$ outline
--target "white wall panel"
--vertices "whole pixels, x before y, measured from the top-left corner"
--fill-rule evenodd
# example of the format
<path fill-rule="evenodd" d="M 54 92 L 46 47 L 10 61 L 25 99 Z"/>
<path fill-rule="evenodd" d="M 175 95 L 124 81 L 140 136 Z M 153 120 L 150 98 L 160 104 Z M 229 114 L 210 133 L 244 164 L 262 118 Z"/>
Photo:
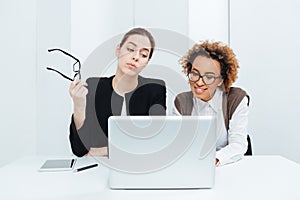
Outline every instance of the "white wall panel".
<path fill-rule="evenodd" d="M 61 48 L 69 52 L 70 52 L 70 24 L 71 18 L 70 9 L 71 11 L 70 1 L 50 0 L 37 1 L 37 21 L 36 25 L 37 37 L 37 63 L 36 67 L 37 79 L 37 153 L 40 155 L 71 155 L 68 139 L 68 129 L 72 111 L 71 106 L 71 100 L 68 93 L 68 89 L 71 82 L 69 80 L 65 79 L 55 72 L 46 70 L 46 67 L 52 67 L 70 76 L 73 74 L 71 72 L 73 60 L 64 55 L 63 53 L 57 52 L 48 53 L 48 48 Z"/>
<path fill-rule="evenodd" d="M 89 0 L 83 1 L 79 0 L 71 1 L 71 44 L 72 52 L 76 53 L 80 57 L 82 62 L 100 45 L 104 42 L 110 39 L 116 35 L 128 31 L 133 25 L 133 0 L 124 0 L 120 1 L 116 0 Z"/>
<path fill-rule="evenodd" d="M 243 86 L 247 90 L 251 97 L 249 130 L 253 136 L 254 152 L 257 154 L 279 154 L 300 163 L 299 145 L 300 137 L 299 115 L 300 111 L 299 75 L 300 71 L 299 64 L 300 32 L 299 23 L 300 13 L 299 15 L 300 2 L 295 0 L 282 1 L 278 0 L 273 1 L 269 0 L 264 1 L 254 0 L 241 1 L 235 0 L 230 1 L 231 18 L 230 37 L 231 45 L 236 53 L 241 65 L 240 73 L 237 85 Z"/>
<path fill-rule="evenodd" d="M 203 40 L 208 40 L 221 41 L 227 44 L 229 43 L 228 38 L 228 0 L 189 0 L 189 21 L 188 19 L 189 27 L 189 36 L 192 40 L 196 41 Z"/>
<path fill-rule="evenodd" d="M 36 72 L 36 33 L 35 29 L 36 23 L 36 0 L 23 1 L 19 0 L 2 0 L 0 3 L 0 13 L 1 35 L 0 39 L 1 75 L 0 81 L 1 85 L 0 112 L 0 122 L 1 126 L 0 135 L 0 166 L 6 163 L 26 155 L 31 155 L 35 153 L 36 149 Z"/>
<path fill-rule="evenodd" d="M 191 42 L 188 36 L 188 10 L 189 2 L 180 0 L 154 0 L 150 1 L 144 0 L 136 0 L 134 6 L 134 25 L 148 28 L 154 36 L 156 43 L 156 48 L 152 58 L 147 68 L 142 73 L 142 75 L 150 77 L 159 78 L 165 80 L 167 88 L 167 113 L 172 114 L 173 101 L 177 93 L 188 90 L 188 87 L 185 75 L 182 73 L 182 69 L 178 61 L 185 53 Z"/>

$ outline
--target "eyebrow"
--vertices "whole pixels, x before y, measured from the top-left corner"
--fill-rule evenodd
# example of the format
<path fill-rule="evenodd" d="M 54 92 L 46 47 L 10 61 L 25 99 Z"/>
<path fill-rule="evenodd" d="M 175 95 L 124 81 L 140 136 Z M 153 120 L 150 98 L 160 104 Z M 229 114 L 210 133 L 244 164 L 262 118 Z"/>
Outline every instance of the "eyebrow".
<path fill-rule="evenodd" d="M 128 44 L 131 44 L 135 46 L 136 48 L 137 46 L 138 45 L 133 42 L 128 42 Z M 150 50 L 147 48 L 141 48 L 141 50 L 145 50 L 149 52 Z"/>
<path fill-rule="evenodd" d="M 192 68 L 191 71 L 194 71 L 192 70 L 197 71 L 201 76 L 201 73 L 199 72 L 200 71 L 195 68 Z M 206 72 L 205 75 L 208 74 L 210 74 L 217 75 L 213 72 Z"/>
<path fill-rule="evenodd" d="M 199 70 L 198 70 L 194 68 L 192 68 L 191 71 L 193 71 L 193 70 L 198 72 L 200 74 Z"/>

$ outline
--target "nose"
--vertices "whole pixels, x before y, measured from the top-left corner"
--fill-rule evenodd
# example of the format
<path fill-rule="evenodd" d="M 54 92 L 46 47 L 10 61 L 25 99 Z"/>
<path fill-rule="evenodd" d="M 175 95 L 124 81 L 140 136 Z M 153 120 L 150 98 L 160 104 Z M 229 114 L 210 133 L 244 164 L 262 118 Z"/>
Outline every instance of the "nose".
<path fill-rule="evenodd" d="M 199 80 L 196 82 L 195 83 L 200 86 L 205 85 L 206 85 L 204 81 L 203 82 L 203 77 L 199 77 Z"/>
<path fill-rule="evenodd" d="M 134 61 L 138 61 L 139 57 L 139 51 L 134 51 L 133 54 L 132 58 Z"/>

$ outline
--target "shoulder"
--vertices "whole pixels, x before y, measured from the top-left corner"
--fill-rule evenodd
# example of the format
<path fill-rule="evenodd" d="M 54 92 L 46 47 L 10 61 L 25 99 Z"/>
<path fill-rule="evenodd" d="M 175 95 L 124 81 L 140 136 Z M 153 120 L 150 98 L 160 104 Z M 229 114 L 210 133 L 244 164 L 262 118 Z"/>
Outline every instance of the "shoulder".
<path fill-rule="evenodd" d="M 176 94 L 175 101 L 185 101 L 193 98 L 193 96 L 192 91 L 187 91 L 185 92 L 179 93 L 177 96 Z"/>
<path fill-rule="evenodd" d="M 249 105 L 250 101 L 250 98 L 246 91 L 238 87 L 230 87 L 229 92 L 227 94 L 228 98 L 228 102 L 231 102 L 238 105 L 246 96 L 248 100 L 248 102 L 247 104 Z"/>
<path fill-rule="evenodd" d="M 139 83 L 139 84 L 143 85 L 148 84 L 153 84 L 160 85 L 164 87 L 166 86 L 164 85 L 166 85 L 164 81 L 160 79 L 148 78 L 141 76 L 138 77 Z"/>
<path fill-rule="evenodd" d="M 174 102 L 175 106 L 178 107 L 181 105 L 179 104 L 186 104 L 192 102 L 193 95 L 192 91 L 185 91 L 187 92 L 178 93 L 180 94 L 176 95 Z"/>
<path fill-rule="evenodd" d="M 86 80 L 87 83 L 90 84 L 88 83 L 92 84 L 96 84 L 97 85 L 99 83 L 105 83 L 103 84 L 108 83 L 110 83 L 112 80 L 114 76 L 110 76 L 112 77 L 91 77 Z"/>
<path fill-rule="evenodd" d="M 86 80 L 86 81 L 88 85 L 89 92 L 95 92 L 96 90 L 98 91 L 100 87 L 103 88 L 103 87 L 109 89 L 107 88 L 111 88 L 108 86 L 111 86 L 113 76 L 109 77 L 91 77 Z"/>
<path fill-rule="evenodd" d="M 165 82 L 163 80 L 151 78 L 147 78 L 140 76 L 138 78 L 138 88 L 136 91 L 137 93 L 148 94 L 152 96 L 155 95 L 153 96 L 164 94 L 165 96 L 166 90 Z"/>
<path fill-rule="evenodd" d="M 91 85 L 95 85 L 97 86 L 99 84 L 111 84 L 112 80 L 114 76 L 110 76 L 112 77 L 91 77 L 86 80 L 86 81 L 89 86 Z"/>
<path fill-rule="evenodd" d="M 99 82 L 103 83 L 107 83 L 111 82 L 114 76 L 109 76 L 111 77 L 91 77 L 86 80 L 87 83 L 97 83 Z"/>
<path fill-rule="evenodd" d="M 190 114 L 193 104 L 193 95 L 192 91 L 186 91 L 188 92 L 183 92 L 179 94 L 175 97 L 174 103 L 175 107 L 180 114 Z"/>
<path fill-rule="evenodd" d="M 229 95 L 242 95 L 246 96 L 247 95 L 246 91 L 238 87 L 230 87 L 228 94 Z"/>

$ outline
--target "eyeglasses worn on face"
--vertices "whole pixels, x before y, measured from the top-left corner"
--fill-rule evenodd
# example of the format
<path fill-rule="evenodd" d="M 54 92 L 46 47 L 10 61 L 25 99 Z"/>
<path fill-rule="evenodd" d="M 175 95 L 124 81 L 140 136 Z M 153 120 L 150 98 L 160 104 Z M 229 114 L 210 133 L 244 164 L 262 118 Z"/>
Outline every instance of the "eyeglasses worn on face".
<path fill-rule="evenodd" d="M 81 63 L 80 63 L 79 59 L 78 59 L 72 55 L 68 53 L 63 50 L 59 49 L 48 49 L 48 52 L 59 51 L 72 58 L 76 61 L 73 65 L 73 71 L 75 74 L 73 78 L 73 79 L 65 75 L 59 71 L 49 67 L 45 68 L 48 70 L 54 71 L 56 72 L 65 78 L 71 81 L 74 81 L 77 76 L 78 76 L 79 80 L 81 79 L 81 75 L 80 71 L 81 67 Z"/>
<path fill-rule="evenodd" d="M 206 85 L 210 85 L 214 83 L 216 79 L 222 78 L 222 76 L 214 76 L 210 74 L 207 74 L 203 75 L 203 76 L 196 72 L 189 72 L 187 75 L 190 81 L 194 82 L 198 82 L 200 79 L 201 77 L 203 81 Z"/>

